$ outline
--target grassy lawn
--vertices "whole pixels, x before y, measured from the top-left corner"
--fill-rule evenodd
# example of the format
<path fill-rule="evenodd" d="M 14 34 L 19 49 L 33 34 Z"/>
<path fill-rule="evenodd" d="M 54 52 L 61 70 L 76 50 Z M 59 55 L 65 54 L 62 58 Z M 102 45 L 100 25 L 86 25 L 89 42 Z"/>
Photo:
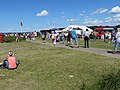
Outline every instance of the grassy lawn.
<path fill-rule="evenodd" d="M 120 69 L 120 60 L 99 55 L 82 52 L 74 50 L 70 50 L 62 48 L 51 47 L 49 46 L 43 45 L 27 42 L 14 42 L 12 43 L 1 43 L 0 46 L 0 59 L 4 59 L 6 57 L 6 53 L 10 50 L 14 51 L 15 55 L 21 62 L 20 66 L 16 70 L 12 70 L 0 69 L 0 86 L 1 90 L 81 90 L 81 89 L 84 83 L 85 84 L 86 90 L 94 90 L 92 86 L 94 83 L 98 82 L 99 78 L 100 78 L 101 74 L 103 74 L 110 71 L 111 69 L 116 70 Z M 1 76 L 5 74 L 7 76 Z"/>
<path fill-rule="evenodd" d="M 93 41 L 91 38 L 89 41 L 90 47 L 97 48 L 108 49 L 113 50 L 114 49 L 114 45 L 112 41 L 109 43 L 107 43 L 100 39 L 96 39 L 96 41 Z M 79 39 L 79 45 L 85 46 L 84 45 L 84 40 L 83 39 Z M 118 49 L 120 49 L 119 47 Z"/>

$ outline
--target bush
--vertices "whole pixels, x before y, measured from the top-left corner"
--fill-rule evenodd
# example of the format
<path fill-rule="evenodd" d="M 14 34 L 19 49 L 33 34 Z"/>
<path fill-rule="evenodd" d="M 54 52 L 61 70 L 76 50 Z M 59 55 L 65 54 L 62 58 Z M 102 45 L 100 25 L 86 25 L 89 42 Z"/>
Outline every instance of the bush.
<path fill-rule="evenodd" d="M 6 36 L 4 38 L 4 42 L 11 42 L 16 41 L 16 37 L 14 36 L 8 36 L 10 37 Z"/>
<path fill-rule="evenodd" d="M 10 37 L 6 36 L 4 38 L 4 42 L 8 43 L 6 42 L 12 42 L 16 41 L 16 37 L 14 36 L 8 36 Z M 22 41 L 27 40 L 25 38 L 21 38 L 20 36 L 19 41 Z"/>
<path fill-rule="evenodd" d="M 21 38 L 20 36 L 19 41 L 25 41 L 27 39 L 25 38 Z"/>
<path fill-rule="evenodd" d="M 102 77 L 99 81 L 98 84 L 100 89 L 103 90 L 120 90 L 120 70 L 116 72 L 112 72 L 105 75 L 102 75 Z"/>

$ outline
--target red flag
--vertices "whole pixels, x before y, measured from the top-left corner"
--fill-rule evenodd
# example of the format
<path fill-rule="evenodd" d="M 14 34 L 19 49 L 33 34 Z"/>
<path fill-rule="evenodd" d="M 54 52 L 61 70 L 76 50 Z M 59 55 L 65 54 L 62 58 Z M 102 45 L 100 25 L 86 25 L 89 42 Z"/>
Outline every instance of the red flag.
<path fill-rule="evenodd" d="M 20 26 L 23 26 L 23 24 L 24 23 L 20 22 Z"/>

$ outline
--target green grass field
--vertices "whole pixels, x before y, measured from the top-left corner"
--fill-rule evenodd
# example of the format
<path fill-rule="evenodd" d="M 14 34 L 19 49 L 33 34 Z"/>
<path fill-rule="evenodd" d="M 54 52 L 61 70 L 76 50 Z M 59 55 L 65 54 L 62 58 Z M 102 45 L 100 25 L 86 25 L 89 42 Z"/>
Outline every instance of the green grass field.
<path fill-rule="evenodd" d="M 107 43 L 100 39 L 96 39 L 96 41 L 93 41 L 91 38 L 89 41 L 90 47 L 96 48 L 109 49 L 114 50 L 114 45 L 112 41 L 109 43 Z M 84 40 L 79 39 L 79 45 L 83 45 L 84 47 Z M 120 49 L 119 46 L 118 49 Z"/>
<path fill-rule="evenodd" d="M 1 60 L 5 58 L 8 51 L 11 50 L 14 52 L 17 59 L 21 61 L 21 63 L 18 68 L 19 69 L 14 70 L 0 69 L 0 89 L 3 90 L 82 90 L 83 84 L 85 84 L 85 90 L 94 90 L 93 87 L 98 81 L 101 75 L 107 72 L 111 71 L 111 69 L 116 70 L 120 69 L 120 60 L 118 59 L 103 56 L 99 55 L 82 52 L 74 50 L 70 50 L 62 48 L 58 48 L 50 46 L 43 45 L 27 42 L 15 42 L 11 43 L 0 43 L 0 58 Z"/>

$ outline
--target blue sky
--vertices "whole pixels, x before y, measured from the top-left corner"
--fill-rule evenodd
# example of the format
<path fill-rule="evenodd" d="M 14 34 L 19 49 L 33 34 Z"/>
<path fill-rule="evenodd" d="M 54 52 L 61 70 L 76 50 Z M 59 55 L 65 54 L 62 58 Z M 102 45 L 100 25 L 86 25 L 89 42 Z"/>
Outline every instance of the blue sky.
<path fill-rule="evenodd" d="M 88 26 L 95 25 L 116 25 L 120 24 L 120 0 L 0 0 L 0 32 L 6 32 L 29 31 L 38 31 L 42 29 L 48 29 L 56 27 L 65 27 L 71 24 L 84 25 Z M 20 25 L 20 21 L 22 21 L 23 25 L 21 29 Z"/>

